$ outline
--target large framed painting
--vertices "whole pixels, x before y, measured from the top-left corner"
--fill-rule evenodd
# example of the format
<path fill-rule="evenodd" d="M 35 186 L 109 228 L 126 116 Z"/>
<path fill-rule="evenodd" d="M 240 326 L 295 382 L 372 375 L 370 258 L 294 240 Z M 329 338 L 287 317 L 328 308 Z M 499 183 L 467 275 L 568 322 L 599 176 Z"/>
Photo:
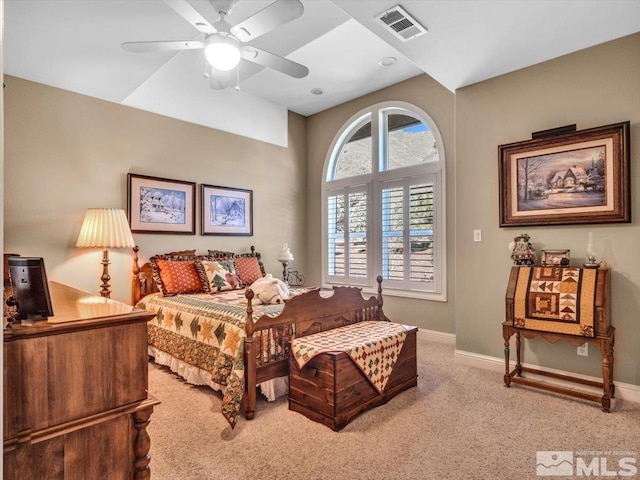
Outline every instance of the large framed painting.
<path fill-rule="evenodd" d="M 130 226 L 133 233 L 176 234 L 195 234 L 195 183 L 192 182 L 132 174 L 128 175 L 128 210 Z"/>
<path fill-rule="evenodd" d="M 500 226 L 522 226 L 601 223 L 623 223 L 631 221 L 630 204 L 630 141 L 629 137 L 630 121 L 553 136 L 533 139 L 499 146 Z"/>
<path fill-rule="evenodd" d="M 227 187 L 208 185 L 202 184 L 201 189 L 201 235 L 222 235 L 249 236 L 253 235 L 253 192 L 249 190 Z"/>

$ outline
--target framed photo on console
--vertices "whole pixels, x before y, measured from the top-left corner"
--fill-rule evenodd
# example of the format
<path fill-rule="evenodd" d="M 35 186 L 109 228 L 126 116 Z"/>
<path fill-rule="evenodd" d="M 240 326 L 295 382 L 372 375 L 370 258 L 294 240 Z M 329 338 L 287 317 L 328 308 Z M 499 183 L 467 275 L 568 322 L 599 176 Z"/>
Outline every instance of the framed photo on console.
<path fill-rule="evenodd" d="M 611 223 L 627 223 L 631 221 L 630 206 L 630 121 L 556 135 L 546 136 L 499 146 L 499 170 L 500 226 L 518 226 Z"/>
<path fill-rule="evenodd" d="M 132 233 L 151 233 L 182 234 L 195 235 L 195 183 L 186 181 L 139 175 L 128 173 L 128 215 Z"/>
<path fill-rule="evenodd" d="M 249 236 L 253 235 L 253 223 L 252 219 L 253 211 L 253 190 L 249 190 L 227 187 L 202 184 L 201 189 L 201 235 L 220 235 Z"/>
<path fill-rule="evenodd" d="M 542 249 L 542 258 L 541 260 L 542 266 L 557 266 L 568 267 L 570 260 L 570 249 Z"/>

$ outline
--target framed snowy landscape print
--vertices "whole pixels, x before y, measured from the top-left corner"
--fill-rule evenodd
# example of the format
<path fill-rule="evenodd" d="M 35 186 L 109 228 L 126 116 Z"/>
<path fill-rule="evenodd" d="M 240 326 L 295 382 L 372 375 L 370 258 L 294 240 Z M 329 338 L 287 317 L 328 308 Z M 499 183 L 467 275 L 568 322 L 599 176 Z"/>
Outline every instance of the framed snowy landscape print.
<path fill-rule="evenodd" d="M 251 190 L 209 185 L 202 184 L 201 189 L 201 235 L 222 235 L 251 236 L 253 232 L 252 214 L 253 210 L 253 194 Z"/>
<path fill-rule="evenodd" d="M 630 141 L 629 137 L 630 121 L 615 124 L 508 144 L 499 146 L 499 166 L 500 226 L 523 226 L 630 222 Z"/>
<path fill-rule="evenodd" d="M 129 222 L 133 233 L 152 233 L 195 234 L 195 183 L 149 176 L 138 175 L 129 173 L 128 178 L 128 206 Z"/>

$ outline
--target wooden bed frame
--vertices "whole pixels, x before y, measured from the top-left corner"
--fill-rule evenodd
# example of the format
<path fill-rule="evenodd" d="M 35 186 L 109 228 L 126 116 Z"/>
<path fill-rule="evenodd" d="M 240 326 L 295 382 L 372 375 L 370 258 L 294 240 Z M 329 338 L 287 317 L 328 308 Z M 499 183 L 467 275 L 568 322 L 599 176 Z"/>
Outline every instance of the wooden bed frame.
<path fill-rule="evenodd" d="M 255 294 L 250 288 L 246 289 L 245 296 L 247 300 L 244 347 L 245 385 L 243 404 L 246 419 L 253 419 L 255 415 L 256 389 L 259 383 L 282 376 L 287 376 L 289 372 L 290 342 L 291 335 L 299 337 L 363 321 L 375 320 L 382 321 L 388 320 L 383 313 L 382 284 L 382 276 L 377 276 L 377 297 L 363 298 L 360 287 L 333 287 L 333 295 L 326 297 L 321 296 L 318 288 L 286 300 L 283 311 L 276 317 L 263 316 L 252 322 L 253 315 L 252 300 Z M 138 246 L 134 250 L 132 293 L 134 305 L 147 295 L 158 291 L 152 272 L 151 265 L 147 263 L 140 267 L 138 261 Z M 264 351 L 275 352 L 267 357 L 259 353 Z M 259 256 L 251 246 L 252 255 Z"/>

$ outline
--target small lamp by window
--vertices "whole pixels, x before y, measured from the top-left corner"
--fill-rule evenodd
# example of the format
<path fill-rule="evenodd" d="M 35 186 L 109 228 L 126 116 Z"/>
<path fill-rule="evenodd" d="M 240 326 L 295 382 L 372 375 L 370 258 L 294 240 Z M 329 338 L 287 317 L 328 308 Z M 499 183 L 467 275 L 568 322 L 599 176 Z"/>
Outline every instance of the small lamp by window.
<path fill-rule="evenodd" d="M 98 208 L 87 209 L 77 242 L 76 247 L 83 248 L 104 248 L 102 261 L 103 269 L 103 273 L 101 277 L 102 282 L 100 294 L 104 297 L 110 298 L 111 292 L 109 283 L 110 279 L 108 268 L 109 263 L 108 254 L 108 248 L 133 248 L 135 244 L 124 210 L 120 209 Z"/>
<path fill-rule="evenodd" d="M 283 280 L 288 286 L 288 277 L 287 268 L 288 264 L 294 260 L 294 258 L 287 243 L 285 242 L 277 257 L 277 260 L 282 263 L 283 267 Z"/>

